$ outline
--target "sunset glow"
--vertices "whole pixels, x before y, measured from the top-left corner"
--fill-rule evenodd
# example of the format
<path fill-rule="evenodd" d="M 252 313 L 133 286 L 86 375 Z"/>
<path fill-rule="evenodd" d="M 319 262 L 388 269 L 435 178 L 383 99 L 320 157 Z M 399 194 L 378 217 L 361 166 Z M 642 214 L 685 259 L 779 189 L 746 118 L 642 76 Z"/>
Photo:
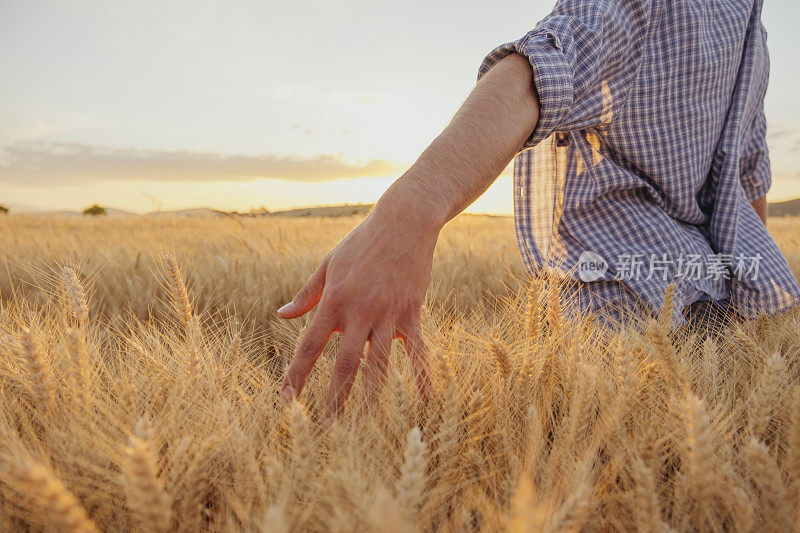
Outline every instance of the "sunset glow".
<path fill-rule="evenodd" d="M 552 1 L 514 1 L 505 8 L 515 16 L 499 16 L 491 2 L 407 2 L 402 4 L 350 1 L 333 5 L 319 1 L 301 5 L 281 2 L 223 4 L 218 2 L 109 4 L 100 2 L 56 3 L 55 7 L 23 2 L 4 2 L 0 15 L 0 92 L 0 201 L 13 206 L 50 210 L 76 210 L 95 202 L 136 212 L 204 206 L 239 211 L 263 206 L 271 210 L 313 205 L 374 202 L 397 175 L 407 168 L 445 125 L 473 86 L 477 68 L 486 51 L 525 33 L 552 8 Z M 800 106 L 792 91 L 800 81 L 794 52 L 800 44 L 792 22 L 800 13 L 798 4 L 784 0 L 766 4 L 764 16 L 772 57 L 772 75 L 766 104 L 774 174 L 771 201 L 798 197 L 800 181 Z M 470 210 L 510 214 L 512 205 L 510 172 L 505 175 Z"/>

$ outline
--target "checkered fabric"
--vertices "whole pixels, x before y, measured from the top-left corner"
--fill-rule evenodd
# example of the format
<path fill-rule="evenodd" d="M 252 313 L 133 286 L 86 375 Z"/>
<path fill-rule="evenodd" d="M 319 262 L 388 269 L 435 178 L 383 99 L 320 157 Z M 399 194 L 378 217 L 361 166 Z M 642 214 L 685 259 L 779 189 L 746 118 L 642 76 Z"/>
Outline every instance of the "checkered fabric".
<path fill-rule="evenodd" d="M 501 58 L 516 51 L 529 59 L 541 105 L 539 122 L 514 161 L 515 224 L 520 249 L 529 272 L 555 271 L 577 283 L 576 300 L 581 308 L 596 311 L 608 305 L 635 305 L 658 314 L 668 284 L 675 283 L 675 322 L 682 323 L 682 308 L 698 300 L 729 300 L 737 312 L 746 318 L 787 309 L 800 302 L 800 289 L 783 255 L 749 203 L 765 195 L 771 183 L 763 102 L 769 71 L 769 58 L 761 16 L 762 0 L 730 0 L 715 2 L 688 0 L 563 0 L 523 38 L 496 48 L 482 61 L 478 80 Z M 585 275 L 585 252 L 608 268 Z"/>

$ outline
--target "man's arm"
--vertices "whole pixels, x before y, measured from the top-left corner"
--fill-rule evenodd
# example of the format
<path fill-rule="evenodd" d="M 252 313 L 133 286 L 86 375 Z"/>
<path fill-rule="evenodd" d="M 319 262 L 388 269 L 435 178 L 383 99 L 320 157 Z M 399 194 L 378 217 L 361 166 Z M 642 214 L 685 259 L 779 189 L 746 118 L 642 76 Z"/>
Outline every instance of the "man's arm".
<path fill-rule="evenodd" d="M 282 397 L 288 400 L 300 394 L 310 372 L 334 331 L 343 332 L 326 401 L 326 417 L 339 414 L 355 378 L 365 343 L 369 342 L 365 372 L 366 405 L 384 382 L 392 338 L 402 338 L 414 366 L 422 395 L 427 394 L 426 350 L 421 336 L 420 311 L 430 280 L 433 253 L 438 235 L 444 224 L 468 206 L 488 188 L 516 154 L 535 127 L 539 116 L 539 102 L 532 83 L 532 70 L 526 58 L 516 53 L 500 61 L 478 83 L 445 130 L 437 137 L 418 159 L 381 197 L 371 214 L 328 254 L 306 284 L 292 301 L 277 311 L 280 318 L 288 319 L 299 317 L 317 306 L 317 310 L 297 348 L 283 384 Z"/>
<path fill-rule="evenodd" d="M 474 89 L 447 127 L 421 155 L 412 167 L 389 188 L 376 205 L 376 211 L 383 210 L 393 213 L 402 212 L 413 203 L 428 203 L 424 210 L 433 216 L 428 222 L 438 231 L 448 221 L 464 210 L 488 188 L 518 152 L 536 125 L 539 114 L 539 100 L 533 87 L 531 68 L 526 58 L 516 52 L 501 60 Z"/>
<path fill-rule="evenodd" d="M 766 196 L 764 196 L 752 202 L 751 203 L 756 212 L 766 226 L 768 211 L 768 206 Z"/>

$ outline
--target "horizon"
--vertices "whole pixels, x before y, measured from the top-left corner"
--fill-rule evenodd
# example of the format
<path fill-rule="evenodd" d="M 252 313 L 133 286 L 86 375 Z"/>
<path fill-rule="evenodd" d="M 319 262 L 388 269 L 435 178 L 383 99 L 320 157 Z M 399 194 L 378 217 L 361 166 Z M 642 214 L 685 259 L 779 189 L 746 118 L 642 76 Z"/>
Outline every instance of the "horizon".
<path fill-rule="evenodd" d="M 494 6 L 479 2 L 409 2 L 402 5 L 351 0 L 334 6 L 315 0 L 302 6 L 275 2 L 223 4 L 214 1 L 112 5 L 90 0 L 80 3 L 57 2 L 49 7 L 15 0 L 0 7 L 0 68 L 9 74 L 0 81 L 0 203 L 46 210 L 79 210 L 94 203 L 134 212 L 199 208 L 246 211 L 264 206 L 271 211 L 348 203 L 373 203 L 441 131 L 473 87 L 481 59 L 494 47 L 522 36 L 553 8 L 554 1 L 513 1 L 499 14 Z M 800 15 L 799 5 L 785 0 L 765 4 L 763 20 L 768 31 L 772 66 L 766 105 L 773 175 L 770 203 L 800 197 L 800 105 L 793 93 L 800 80 L 794 53 L 800 42 L 792 21 Z M 511 176 L 507 170 L 468 212 L 512 214 Z M 309 5 L 319 16 L 308 18 Z"/>
<path fill-rule="evenodd" d="M 264 205 L 247 210 L 222 210 L 207 206 L 201 205 L 177 209 L 171 209 L 143 211 L 138 212 L 133 210 L 123 209 L 113 205 L 87 204 L 80 208 L 51 210 L 37 208 L 29 205 L 11 203 L 7 204 L 0 204 L 0 207 L 9 208 L 9 215 L 43 215 L 64 213 L 75 214 L 84 214 L 84 210 L 97 205 L 104 209 L 118 212 L 127 215 L 143 216 L 166 213 L 187 213 L 193 211 L 209 211 L 213 213 L 248 215 L 253 213 L 264 212 L 268 214 L 278 214 L 287 212 L 319 209 L 349 207 L 372 207 L 375 203 L 351 203 L 329 204 L 298 205 L 274 210 L 267 209 Z M 508 217 L 513 216 L 512 212 L 505 213 L 484 211 L 466 210 L 460 214 L 465 214 Z M 792 198 L 768 202 L 769 207 L 781 204 L 800 202 L 800 196 Z"/>

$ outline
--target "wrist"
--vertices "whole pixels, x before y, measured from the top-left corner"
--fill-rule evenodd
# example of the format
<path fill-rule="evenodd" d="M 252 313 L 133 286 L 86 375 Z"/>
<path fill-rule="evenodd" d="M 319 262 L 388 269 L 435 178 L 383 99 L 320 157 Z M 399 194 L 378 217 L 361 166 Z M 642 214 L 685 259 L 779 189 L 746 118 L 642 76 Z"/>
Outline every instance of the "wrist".
<path fill-rule="evenodd" d="M 415 230 L 423 233 L 437 235 L 449 219 L 449 211 L 442 200 L 429 192 L 416 191 L 411 187 L 404 186 L 405 175 L 393 184 L 380 198 L 373 209 L 373 216 L 380 219 L 394 223 L 400 221 L 411 226 Z"/>

